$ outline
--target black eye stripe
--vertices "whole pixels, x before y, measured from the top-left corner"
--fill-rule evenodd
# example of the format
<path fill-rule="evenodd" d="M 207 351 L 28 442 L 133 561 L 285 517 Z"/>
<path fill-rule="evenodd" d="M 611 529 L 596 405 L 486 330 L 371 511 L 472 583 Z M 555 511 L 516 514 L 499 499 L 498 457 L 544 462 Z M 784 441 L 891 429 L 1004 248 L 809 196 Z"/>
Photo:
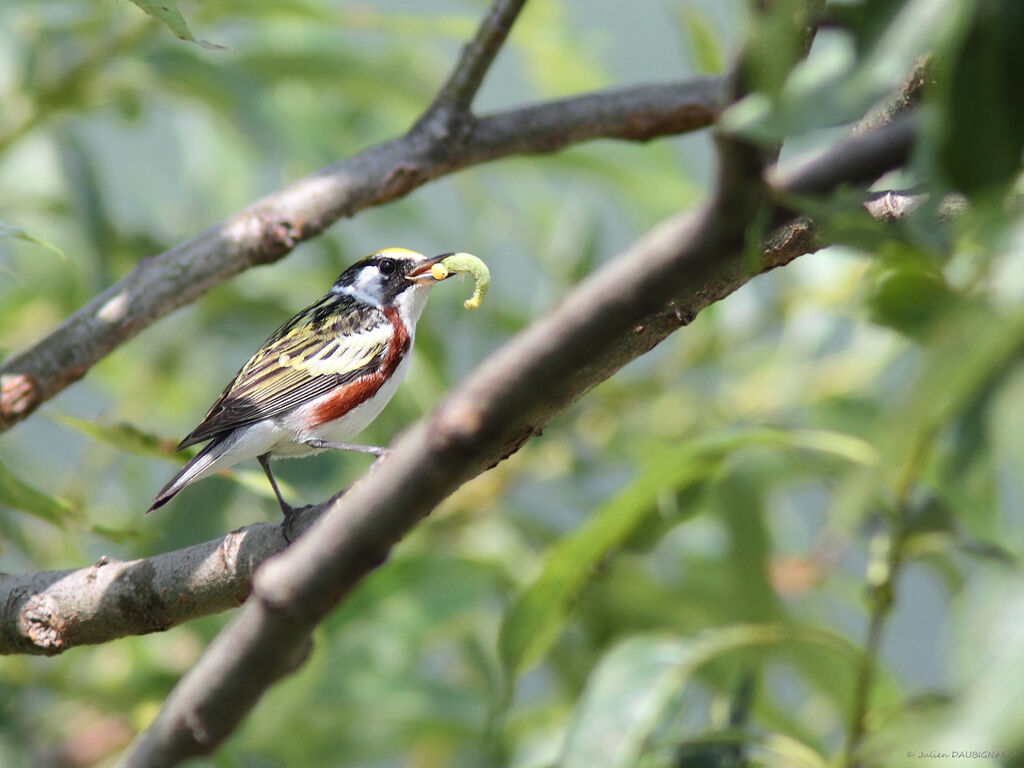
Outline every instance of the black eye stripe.
<path fill-rule="evenodd" d="M 387 258 L 383 258 L 378 263 L 378 268 L 382 275 L 388 277 L 394 274 L 397 268 L 397 266 L 394 260 Z"/>

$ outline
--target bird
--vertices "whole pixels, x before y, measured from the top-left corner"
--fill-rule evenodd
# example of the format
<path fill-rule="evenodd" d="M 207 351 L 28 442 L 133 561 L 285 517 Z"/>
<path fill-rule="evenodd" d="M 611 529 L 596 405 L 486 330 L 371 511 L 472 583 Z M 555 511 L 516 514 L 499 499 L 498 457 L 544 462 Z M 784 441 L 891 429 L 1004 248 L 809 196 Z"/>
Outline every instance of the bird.
<path fill-rule="evenodd" d="M 157 493 L 146 515 L 165 505 L 186 486 L 243 461 L 256 457 L 265 472 L 286 519 L 294 512 L 281 493 L 270 466 L 271 457 L 305 457 L 329 449 L 357 451 L 383 457 L 387 449 L 345 442 L 368 426 L 391 399 L 408 370 L 415 330 L 432 285 L 448 276 L 445 269 L 431 268 L 453 253 L 431 257 L 403 248 L 386 248 L 371 253 L 344 270 L 327 293 L 279 327 L 237 373 L 197 427 L 180 442 L 176 451 L 206 441 L 206 445 Z"/>

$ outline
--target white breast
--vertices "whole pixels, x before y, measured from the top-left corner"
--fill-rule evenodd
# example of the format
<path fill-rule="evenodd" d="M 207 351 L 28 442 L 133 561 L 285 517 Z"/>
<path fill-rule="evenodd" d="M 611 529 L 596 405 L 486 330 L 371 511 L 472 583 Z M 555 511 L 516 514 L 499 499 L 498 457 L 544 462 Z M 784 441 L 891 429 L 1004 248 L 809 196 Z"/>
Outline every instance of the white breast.
<path fill-rule="evenodd" d="M 364 430 L 380 413 L 394 395 L 406 374 L 410 363 L 411 355 L 407 353 L 400 362 L 392 376 L 382 384 L 375 394 L 338 419 L 326 423 L 307 431 L 298 431 L 301 439 L 315 438 L 331 442 L 346 442 Z M 275 455 L 307 455 L 313 451 L 305 446 L 294 446 L 300 449 L 305 447 L 305 451 L 295 454 L 283 451 L 275 450 Z M 299 412 L 305 410 L 305 406 L 294 413 L 301 422 L 302 416 Z M 312 402 L 309 407 L 314 411 L 320 400 Z"/>

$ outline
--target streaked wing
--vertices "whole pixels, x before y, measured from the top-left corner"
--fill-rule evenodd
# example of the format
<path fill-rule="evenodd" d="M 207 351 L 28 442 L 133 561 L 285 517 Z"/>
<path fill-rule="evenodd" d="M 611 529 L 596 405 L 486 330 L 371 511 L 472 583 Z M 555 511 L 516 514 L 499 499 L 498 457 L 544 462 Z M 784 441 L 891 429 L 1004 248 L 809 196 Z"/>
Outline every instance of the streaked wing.
<path fill-rule="evenodd" d="M 393 328 L 381 311 L 345 295 L 328 295 L 293 318 L 275 332 L 242 368 L 209 411 L 202 423 L 181 442 L 179 449 L 208 439 L 236 428 L 285 413 L 298 406 L 375 369 L 386 355 Z"/>

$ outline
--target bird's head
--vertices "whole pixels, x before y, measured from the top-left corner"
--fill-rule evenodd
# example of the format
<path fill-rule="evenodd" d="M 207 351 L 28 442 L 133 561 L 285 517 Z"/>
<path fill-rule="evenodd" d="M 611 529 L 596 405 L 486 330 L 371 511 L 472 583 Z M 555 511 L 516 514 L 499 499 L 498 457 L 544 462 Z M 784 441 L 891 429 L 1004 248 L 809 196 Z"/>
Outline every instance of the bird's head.
<path fill-rule="evenodd" d="M 414 251 L 396 247 L 378 250 L 356 262 L 341 274 L 332 288 L 333 293 L 350 295 L 363 302 L 381 308 L 396 307 L 407 322 L 415 323 L 422 311 L 430 287 L 439 280 L 432 274 L 431 267 L 451 254 L 447 253 L 434 257 L 429 257 Z"/>

